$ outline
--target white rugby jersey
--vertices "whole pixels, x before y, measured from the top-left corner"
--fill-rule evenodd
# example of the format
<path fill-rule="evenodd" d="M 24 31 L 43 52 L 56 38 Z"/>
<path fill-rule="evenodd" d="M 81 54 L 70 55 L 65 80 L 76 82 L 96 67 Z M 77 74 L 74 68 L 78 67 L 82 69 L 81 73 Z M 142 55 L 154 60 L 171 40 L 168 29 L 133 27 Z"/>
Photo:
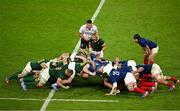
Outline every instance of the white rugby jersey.
<path fill-rule="evenodd" d="M 84 26 L 83 24 L 80 28 L 79 32 L 83 34 L 84 36 L 88 38 L 88 40 L 90 40 L 93 34 L 97 32 L 98 32 L 98 30 L 96 26 L 94 25 L 93 24 L 91 29 L 89 29 L 85 26 L 87 25 L 85 24 Z"/>

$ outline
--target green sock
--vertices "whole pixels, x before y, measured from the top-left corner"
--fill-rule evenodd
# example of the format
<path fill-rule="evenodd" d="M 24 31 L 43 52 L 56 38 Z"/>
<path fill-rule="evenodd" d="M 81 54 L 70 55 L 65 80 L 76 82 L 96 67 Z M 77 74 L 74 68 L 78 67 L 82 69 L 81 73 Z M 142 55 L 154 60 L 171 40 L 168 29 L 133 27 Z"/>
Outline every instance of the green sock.
<path fill-rule="evenodd" d="M 35 81 L 33 82 L 25 82 L 26 87 L 29 88 L 34 88 L 36 86 L 36 82 Z"/>
<path fill-rule="evenodd" d="M 33 76 L 34 75 L 30 75 L 23 77 L 23 81 L 26 82 L 35 82 L 35 80 Z"/>
<path fill-rule="evenodd" d="M 18 79 L 18 74 L 22 73 L 20 72 L 22 71 L 19 71 L 14 73 L 8 77 L 9 80 L 16 79 Z"/>

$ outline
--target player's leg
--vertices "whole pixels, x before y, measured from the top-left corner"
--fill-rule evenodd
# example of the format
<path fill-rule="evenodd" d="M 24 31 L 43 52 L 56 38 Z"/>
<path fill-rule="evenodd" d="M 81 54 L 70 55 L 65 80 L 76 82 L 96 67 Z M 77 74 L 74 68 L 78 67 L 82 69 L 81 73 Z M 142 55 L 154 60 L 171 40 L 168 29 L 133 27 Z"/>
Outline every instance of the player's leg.
<path fill-rule="evenodd" d="M 19 74 L 23 71 L 20 71 L 16 72 L 7 77 L 6 77 L 5 81 L 8 85 L 10 82 L 10 81 L 15 79 L 16 81 L 18 78 L 18 74 Z"/>
<path fill-rule="evenodd" d="M 29 61 L 23 70 L 19 75 L 18 73 L 18 78 L 21 78 L 27 76 L 32 70 L 30 63 Z"/>
<path fill-rule="evenodd" d="M 176 77 L 170 76 L 164 76 L 162 77 L 166 80 L 170 80 L 174 82 L 175 83 L 179 83 L 180 82 Z"/>
<path fill-rule="evenodd" d="M 144 56 L 144 64 L 148 64 L 148 62 L 149 56 L 145 55 Z"/>
<path fill-rule="evenodd" d="M 148 92 L 145 91 L 137 87 L 136 80 L 132 73 L 127 73 L 127 74 L 124 80 L 126 86 L 130 92 L 135 92 L 143 95 L 141 96 L 144 97 L 148 95 Z"/>
<path fill-rule="evenodd" d="M 89 42 L 85 41 L 86 40 L 81 39 L 80 48 L 80 52 L 85 52 L 86 47 L 90 46 L 89 45 Z"/>
<path fill-rule="evenodd" d="M 175 87 L 176 86 L 172 83 L 165 80 L 160 76 L 158 75 L 154 75 L 154 76 L 158 83 L 164 84 L 165 85 L 169 87 L 169 90 L 173 90 Z"/>
<path fill-rule="evenodd" d="M 154 58 L 157 53 L 158 53 L 159 47 L 157 45 L 157 47 L 152 49 L 151 51 L 151 55 L 150 53 L 149 58 L 150 64 L 154 64 Z"/>
<path fill-rule="evenodd" d="M 36 85 L 36 80 L 33 75 L 28 75 L 30 76 L 26 76 L 20 79 L 22 89 L 25 91 L 26 91 L 28 86 L 28 88 L 31 87 L 35 87 Z"/>
<path fill-rule="evenodd" d="M 162 71 L 159 65 L 157 64 L 153 64 L 152 67 L 151 71 L 152 75 L 152 77 L 156 79 L 158 83 L 164 84 L 164 85 L 168 86 L 170 90 L 173 90 L 175 88 L 174 84 L 165 80 L 162 75 L 163 75 Z"/>
<path fill-rule="evenodd" d="M 36 85 L 36 87 L 40 88 L 40 87 L 44 86 L 50 77 L 49 73 L 49 69 L 47 68 L 48 69 L 44 69 L 40 72 L 39 77 L 39 81 Z"/>

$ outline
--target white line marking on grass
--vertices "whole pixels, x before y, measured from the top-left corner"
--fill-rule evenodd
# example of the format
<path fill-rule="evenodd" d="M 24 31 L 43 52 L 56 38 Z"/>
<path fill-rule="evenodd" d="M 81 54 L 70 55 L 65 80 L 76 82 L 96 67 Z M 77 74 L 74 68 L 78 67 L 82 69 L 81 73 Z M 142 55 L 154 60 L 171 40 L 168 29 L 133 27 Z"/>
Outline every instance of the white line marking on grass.
<path fill-rule="evenodd" d="M 53 96 L 55 92 L 55 90 L 51 90 L 49 93 L 49 94 L 42 106 L 40 110 L 41 111 L 45 111 Z"/>
<path fill-rule="evenodd" d="M 29 98 L 0 98 L 0 100 L 10 100 L 23 101 L 44 101 L 46 99 L 41 99 Z"/>
<path fill-rule="evenodd" d="M 119 102 L 119 100 L 96 100 L 82 99 L 51 99 L 51 101 L 55 101 L 70 102 L 108 102 L 106 103 L 111 102 Z M 43 101 L 47 99 L 43 99 L 31 98 L 0 98 L 0 100 L 7 100 L 22 101 Z"/>
<path fill-rule="evenodd" d="M 47 98 L 43 104 L 40 110 L 41 111 L 45 111 L 54 94 L 56 92 L 52 90 L 51 90 L 48 97 Z M 98 6 L 91 19 L 92 21 L 93 22 L 94 22 L 101 9 L 105 2 L 105 0 L 101 0 Z M 73 51 L 73 53 L 78 51 L 78 50 L 80 46 L 80 38 L 79 40 L 75 47 Z"/>
<path fill-rule="evenodd" d="M 96 100 L 82 99 L 53 99 L 50 101 L 58 101 L 71 102 L 119 102 L 119 100 Z"/>

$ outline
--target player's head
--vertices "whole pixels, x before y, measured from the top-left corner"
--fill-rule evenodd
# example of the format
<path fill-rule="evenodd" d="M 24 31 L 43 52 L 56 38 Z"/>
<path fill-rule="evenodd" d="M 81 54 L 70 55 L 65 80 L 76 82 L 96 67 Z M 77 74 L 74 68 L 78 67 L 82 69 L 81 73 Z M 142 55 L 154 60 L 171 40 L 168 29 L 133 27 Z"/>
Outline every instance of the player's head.
<path fill-rule="evenodd" d="M 104 67 L 103 66 L 99 66 L 101 67 L 98 67 L 97 72 L 98 74 L 102 75 L 104 71 L 103 72 Z"/>
<path fill-rule="evenodd" d="M 92 38 L 95 42 L 96 41 L 99 39 L 99 35 L 98 37 L 97 33 L 93 33 L 95 34 L 92 34 Z"/>
<path fill-rule="evenodd" d="M 91 27 L 92 29 L 92 20 L 90 19 L 86 21 L 86 27 L 90 29 Z"/>
<path fill-rule="evenodd" d="M 141 38 L 139 34 L 135 34 L 133 37 L 134 41 L 137 42 L 139 42 L 137 41 Z"/>
<path fill-rule="evenodd" d="M 69 77 L 73 74 L 73 70 L 67 69 L 65 70 L 65 74 L 68 78 Z"/>

